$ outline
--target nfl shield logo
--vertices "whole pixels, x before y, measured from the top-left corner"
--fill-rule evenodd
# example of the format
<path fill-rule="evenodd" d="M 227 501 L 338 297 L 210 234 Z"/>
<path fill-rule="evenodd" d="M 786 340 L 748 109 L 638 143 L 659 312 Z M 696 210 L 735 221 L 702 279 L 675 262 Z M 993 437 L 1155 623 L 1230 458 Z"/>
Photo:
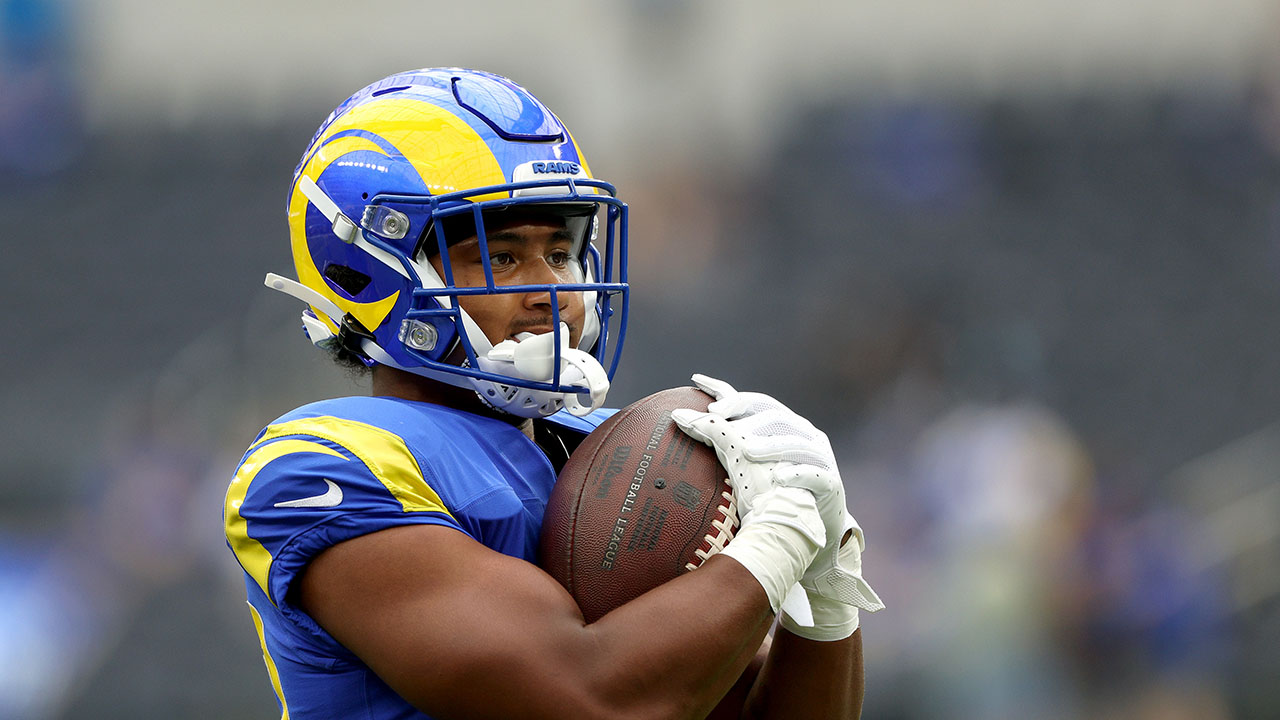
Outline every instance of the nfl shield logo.
<path fill-rule="evenodd" d="M 675 500 L 681 505 L 693 511 L 698 510 L 701 506 L 701 493 L 696 487 L 684 481 L 680 481 L 674 486 L 673 491 Z"/>

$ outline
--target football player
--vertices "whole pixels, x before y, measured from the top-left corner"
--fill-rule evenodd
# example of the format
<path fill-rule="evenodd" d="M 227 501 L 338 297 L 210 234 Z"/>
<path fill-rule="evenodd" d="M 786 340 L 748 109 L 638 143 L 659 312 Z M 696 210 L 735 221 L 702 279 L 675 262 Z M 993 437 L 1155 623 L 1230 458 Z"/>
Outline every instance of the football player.
<path fill-rule="evenodd" d="M 627 210 L 610 184 L 593 179 L 585 157 L 558 118 L 523 88 L 500 76 L 465 69 L 430 69 L 391 75 L 351 95 L 320 126 L 295 171 L 287 207 L 297 280 L 268 274 L 267 284 L 308 304 L 301 319 L 309 340 L 344 361 L 372 369 L 372 396 L 339 398 L 306 405 L 271 422 L 248 448 L 229 486 L 223 511 L 228 544 L 244 571 L 249 607 L 283 718 L 453 718 L 738 717 L 746 703 L 758 717 L 855 717 L 861 711 L 862 679 L 858 610 L 882 606 L 860 577 L 861 534 L 847 510 L 829 442 L 812 425 L 766 395 L 739 393 L 721 381 L 695 375 L 695 382 L 718 399 L 707 412 L 677 411 L 674 419 L 687 433 L 713 446 L 732 475 L 743 526 L 727 548 L 700 567 L 587 625 L 570 595 L 535 564 L 540 522 L 557 471 L 584 436 L 611 414 L 602 407 L 623 343 L 627 310 Z M 771 647 L 764 639 L 785 604 Z"/>

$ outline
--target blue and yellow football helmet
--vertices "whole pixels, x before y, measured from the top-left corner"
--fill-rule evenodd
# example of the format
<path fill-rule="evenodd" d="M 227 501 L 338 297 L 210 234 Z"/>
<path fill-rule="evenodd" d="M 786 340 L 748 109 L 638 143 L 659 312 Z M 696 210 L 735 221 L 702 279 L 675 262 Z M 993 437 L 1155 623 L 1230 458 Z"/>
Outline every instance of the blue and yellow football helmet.
<path fill-rule="evenodd" d="M 382 364 L 474 390 L 491 406 L 522 417 L 546 416 L 562 408 L 583 415 L 600 406 L 619 362 L 627 317 L 627 209 L 612 185 L 592 178 L 585 157 L 561 121 L 529 92 L 506 78 L 472 69 L 420 69 L 387 77 L 360 90 L 337 107 L 319 128 L 295 171 L 288 204 L 288 219 L 297 281 L 269 273 L 265 284 L 309 303 L 302 319 L 307 336 L 320 347 L 345 350 L 369 365 Z M 484 220 L 513 209 L 556 213 L 574 235 L 574 283 L 538 285 L 496 285 L 489 265 Z M 554 331 L 493 345 L 458 303 L 460 294 L 550 293 Z M 446 248 L 464 235 L 477 237 L 485 264 L 485 287 L 455 287 Z M 575 293 L 586 304 L 586 321 L 577 347 L 569 347 L 568 327 L 560 322 L 558 293 Z M 439 252 L 444 272 L 437 272 L 428 259 Z"/>

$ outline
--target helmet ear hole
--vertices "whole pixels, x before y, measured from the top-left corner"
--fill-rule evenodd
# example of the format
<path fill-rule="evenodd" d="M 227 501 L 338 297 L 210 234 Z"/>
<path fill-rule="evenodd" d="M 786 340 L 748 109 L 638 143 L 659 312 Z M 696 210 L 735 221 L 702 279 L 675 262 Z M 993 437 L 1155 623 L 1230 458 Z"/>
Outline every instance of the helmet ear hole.
<path fill-rule="evenodd" d="M 346 294 L 353 298 L 366 288 L 370 283 L 372 278 L 368 275 L 344 265 L 330 263 L 325 266 L 323 273 L 326 278 L 332 282 Z"/>

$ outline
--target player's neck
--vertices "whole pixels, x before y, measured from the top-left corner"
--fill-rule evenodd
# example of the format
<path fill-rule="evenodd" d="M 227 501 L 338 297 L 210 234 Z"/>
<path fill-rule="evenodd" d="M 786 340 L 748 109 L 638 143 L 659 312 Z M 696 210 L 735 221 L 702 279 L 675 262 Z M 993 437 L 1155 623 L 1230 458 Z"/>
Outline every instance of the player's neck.
<path fill-rule="evenodd" d="M 484 404 L 473 390 L 452 386 L 394 368 L 378 365 L 373 368 L 371 393 L 375 396 L 385 396 L 435 404 L 498 419 L 518 427 L 532 440 L 534 431 L 532 420 L 498 412 Z"/>

